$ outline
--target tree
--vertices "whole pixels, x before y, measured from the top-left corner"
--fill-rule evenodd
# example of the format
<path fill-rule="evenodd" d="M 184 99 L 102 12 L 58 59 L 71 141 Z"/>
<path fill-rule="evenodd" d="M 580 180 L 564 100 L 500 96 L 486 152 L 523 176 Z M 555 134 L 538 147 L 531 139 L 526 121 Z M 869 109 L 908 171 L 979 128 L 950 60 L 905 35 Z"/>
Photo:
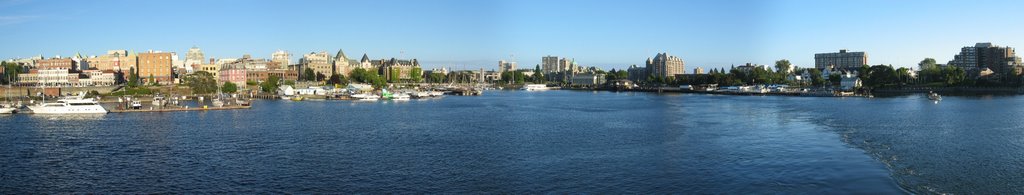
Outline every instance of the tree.
<path fill-rule="evenodd" d="M 221 90 L 222 92 L 227 93 L 233 93 L 237 92 L 238 88 L 239 87 L 235 84 L 231 82 L 226 82 L 222 85 Z"/>
<path fill-rule="evenodd" d="M 389 82 L 395 83 L 400 82 L 400 75 L 401 73 L 399 69 L 397 68 L 391 68 L 389 71 L 390 75 L 389 73 L 388 83 Z"/>
<path fill-rule="evenodd" d="M 966 72 L 962 69 L 958 67 L 950 66 L 946 66 L 942 71 L 943 74 L 946 80 L 945 79 L 945 84 L 949 85 L 950 86 L 958 85 L 962 83 L 966 80 Z"/>
<path fill-rule="evenodd" d="M 542 72 L 539 63 L 537 66 L 536 64 L 533 74 L 533 82 L 536 83 L 543 83 L 545 80 L 544 76 Z"/>
<path fill-rule="evenodd" d="M 919 65 L 919 70 L 924 70 L 933 68 L 937 68 L 936 60 L 932 58 L 925 58 L 925 59 L 921 61 L 918 65 Z"/>
<path fill-rule="evenodd" d="M 413 67 L 410 71 L 410 77 L 411 81 L 417 83 L 422 81 L 423 74 L 422 69 L 423 68 L 417 67 Z"/>
<path fill-rule="evenodd" d="M 130 67 L 129 74 L 128 86 L 131 87 L 135 87 L 139 85 L 139 81 L 140 79 L 137 71 L 134 67 Z M 212 79 L 212 74 L 211 77 Z"/>
<path fill-rule="evenodd" d="M 310 68 L 306 68 L 303 72 L 304 81 L 315 81 L 316 79 L 317 73 L 316 73 Z"/>
<path fill-rule="evenodd" d="M 0 65 L 2 65 L 4 70 L 3 79 L 3 81 L 0 81 L 4 83 L 5 84 L 10 84 L 15 83 L 18 79 L 18 74 L 23 72 L 22 67 L 16 63 L 1 62 Z"/>
<path fill-rule="evenodd" d="M 842 76 L 838 75 L 829 75 L 829 76 L 828 80 L 831 85 L 835 86 L 840 85 L 842 80 Z"/>
<path fill-rule="evenodd" d="M 323 81 L 328 78 L 327 77 L 327 76 L 321 73 L 316 73 L 315 80 L 316 81 Z"/>
<path fill-rule="evenodd" d="M 445 75 L 441 73 L 436 73 L 430 73 L 428 76 L 428 78 L 429 82 L 434 83 L 440 83 L 444 82 L 446 75 Z"/>
<path fill-rule="evenodd" d="M 217 89 L 216 81 L 213 77 L 211 73 L 204 71 L 199 71 L 185 76 L 184 83 L 191 89 L 194 94 L 206 94 L 215 92 Z"/>
<path fill-rule="evenodd" d="M 781 73 L 788 73 L 792 65 L 787 59 L 783 59 L 775 62 L 775 64 L 776 72 Z"/>
<path fill-rule="evenodd" d="M 822 86 L 825 84 L 825 80 L 822 75 L 822 72 L 819 70 L 815 68 L 812 68 L 808 70 L 811 77 L 812 85 L 817 86 Z"/>
<path fill-rule="evenodd" d="M 280 85 L 279 86 L 280 78 L 276 75 L 270 75 L 267 80 L 267 81 L 260 83 L 261 92 L 262 91 L 268 93 L 272 93 L 276 92 Z"/>

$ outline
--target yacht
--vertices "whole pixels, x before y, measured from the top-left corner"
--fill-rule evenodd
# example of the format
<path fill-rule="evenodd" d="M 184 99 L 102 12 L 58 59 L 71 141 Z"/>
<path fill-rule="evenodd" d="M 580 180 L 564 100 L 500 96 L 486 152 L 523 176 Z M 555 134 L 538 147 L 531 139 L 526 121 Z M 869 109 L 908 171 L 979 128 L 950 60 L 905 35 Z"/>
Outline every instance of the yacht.
<path fill-rule="evenodd" d="M 529 84 L 524 86 L 522 89 L 522 90 L 531 91 L 544 91 L 549 89 L 546 85 L 542 84 Z"/>
<path fill-rule="evenodd" d="M 108 111 L 100 105 L 94 98 L 84 98 L 85 93 L 82 93 L 77 96 L 70 96 L 61 98 L 54 102 L 48 103 L 44 102 L 28 107 L 34 114 L 104 114 Z"/>
<path fill-rule="evenodd" d="M 152 101 L 152 105 L 156 107 L 163 107 L 167 102 L 164 96 L 160 95 L 155 95 Z"/>

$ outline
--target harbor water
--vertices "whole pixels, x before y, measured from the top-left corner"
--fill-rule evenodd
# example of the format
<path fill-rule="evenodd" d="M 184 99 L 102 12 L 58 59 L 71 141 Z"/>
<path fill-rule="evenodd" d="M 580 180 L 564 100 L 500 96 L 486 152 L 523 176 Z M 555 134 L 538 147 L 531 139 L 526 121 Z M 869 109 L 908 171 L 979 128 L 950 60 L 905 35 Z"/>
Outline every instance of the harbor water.
<path fill-rule="evenodd" d="M 482 96 L 426 99 L 403 102 L 312 101 L 256 100 L 252 109 L 215 111 L 151 113 L 113 113 L 104 115 L 52 116 L 22 114 L 0 115 L 0 193 L 301 193 L 512 193 L 516 194 L 569 193 L 650 194 L 654 193 L 745 194 L 753 193 L 866 194 L 941 193 L 1024 194 L 1024 120 L 1024 97 L 946 97 L 937 104 L 919 96 L 872 98 L 833 98 L 557 91 L 536 92 L 514 91 L 488 91 Z"/>

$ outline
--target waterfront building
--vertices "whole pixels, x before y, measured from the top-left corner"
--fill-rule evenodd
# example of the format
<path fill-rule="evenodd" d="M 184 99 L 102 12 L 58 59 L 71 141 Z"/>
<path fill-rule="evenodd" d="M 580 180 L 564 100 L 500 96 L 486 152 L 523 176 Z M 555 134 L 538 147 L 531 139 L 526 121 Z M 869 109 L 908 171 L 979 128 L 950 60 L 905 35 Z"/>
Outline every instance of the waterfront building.
<path fill-rule="evenodd" d="M 847 73 L 841 75 L 840 88 L 845 91 L 851 91 L 862 86 L 862 80 L 855 74 L 851 72 L 847 72 Z"/>
<path fill-rule="evenodd" d="M 225 65 L 220 68 L 218 76 L 219 76 L 218 83 L 222 84 L 226 82 L 231 82 L 241 87 L 244 87 L 247 80 L 247 71 L 244 66 L 238 65 Z"/>
<path fill-rule="evenodd" d="M 98 56 L 92 56 L 84 60 L 89 65 L 90 69 L 94 69 L 103 71 L 108 70 L 115 71 L 121 71 L 124 66 L 123 71 L 127 71 L 129 67 L 134 67 L 136 63 L 135 55 L 129 56 L 129 55 L 127 50 L 108 50 L 106 54 Z"/>
<path fill-rule="evenodd" d="M 507 61 L 503 60 L 499 60 L 498 65 L 498 70 L 499 72 L 514 71 L 516 68 L 516 62 Z"/>
<path fill-rule="evenodd" d="M 268 80 L 270 76 L 277 76 L 280 80 L 285 81 L 297 81 L 298 77 L 298 74 L 296 70 L 288 70 L 279 69 L 275 70 L 246 70 L 246 80 L 255 82 L 260 83 Z"/>
<path fill-rule="evenodd" d="M 169 52 L 155 52 L 152 51 L 144 53 L 138 54 L 138 67 L 137 69 L 139 78 L 147 83 L 152 82 L 163 84 L 169 84 L 173 82 L 172 67 L 173 60 L 172 58 L 173 54 Z"/>
<path fill-rule="evenodd" d="M 646 68 L 642 67 L 640 67 L 634 64 L 630 66 L 627 70 L 628 74 L 628 79 L 634 82 L 641 82 L 646 80 L 649 75 Z"/>
<path fill-rule="evenodd" d="M 558 71 L 558 67 L 559 61 L 557 56 L 549 56 L 551 55 L 542 57 L 542 72 L 547 73 L 551 73 L 556 72 Z"/>
<path fill-rule="evenodd" d="M 362 67 L 361 62 L 351 59 L 347 58 L 343 50 L 339 49 L 332 61 L 334 68 L 334 73 L 348 77 L 352 71 L 358 68 Z M 331 76 L 330 74 L 326 76 Z M 366 56 L 364 53 L 364 57 Z"/>
<path fill-rule="evenodd" d="M 76 72 L 88 69 L 89 66 L 80 53 L 76 53 L 75 55 L 71 57 L 72 62 L 73 65 L 72 70 Z"/>
<path fill-rule="evenodd" d="M 35 60 L 34 65 L 35 63 L 35 69 L 46 70 L 74 70 L 74 61 L 69 58 L 60 58 L 55 58 Z"/>
<path fill-rule="evenodd" d="M 956 54 L 953 60 L 949 61 L 947 65 L 961 68 L 969 73 L 974 74 L 985 68 L 989 68 L 997 74 L 1003 75 L 1012 73 L 1015 68 L 1022 65 L 1021 58 L 1016 56 L 1013 47 L 1001 47 L 988 43 L 978 43 L 974 46 L 963 47 L 960 53 Z"/>
<path fill-rule="evenodd" d="M 331 63 L 330 55 L 325 51 L 319 52 L 313 52 L 304 55 L 300 60 L 301 67 L 300 74 L 304 73 L 305 68 L 312 69 L 314 74 L 324 75 L 325 78 L 330 76 L 334 72 L 333 67 Z M 305 76 L 301 75 L 299 76 Z"/>
<path fill-rule="evenodd" d="M 572 65 L 574 61 L 572 61 L 569 59 L 565 58 L 561 58 L 558 62 L 557 70 L 555 71 L 560 72 L 562 72 L 570 70 Z"/>
<path fill-rule="evenodd" d="M 839 52 L 833 53 L 819 53 L 815 54 L 815 67 L 819 69 L 823 69 L 831 65 L 837 68 L 845 70 L 859 69 L 862 66 L 868 64 L 868 55 L 864 52 L 849 52 L 845 49 L 841 49 Z"/>
<path fill-rule="evenodd" d="M 653 58 L 647 58 L 646 64 L 647 74 L 655 76 L 664 78 L 678 74 L 685 74 L 685 64 L 683 60 L 675 56 L 672 56 L 666 53 L 659 53 Z"/>
<path fill-rule="evenodd" d="M 694 74 L 705 74 L 704 69 L 701 67 L 696 67 L 694 70 Z"/>
<path fill-rule="evenodd" d="M 577 86 L 596 86 L 603 85 L 606 81 L 605 74 L 594 74 L 588 73 L 586 74 L 580 74 L 573 76 L 571 80 L 571 84 Z"/>
<path fill-rule="evenodd" d="M 69 69 L 33 69 L 26 73 L 18 73 L 18 84 L 24 86 L 36 86 L 59 87 L 64 87 L 73 86 L 73 83 L 77 83 L 79 77 L 78 74 L 72 74 Z"/>
<path fill-rule="evenodd" d="M 397 73 L 400 75 L 396 76 L 401 80 L 411 79 L 411 75 L 412 69 L 416 68 L 420 68 L 420 64 L 419 64 L 417 59 L 407 60 L 403 60 L 393 58 L 389 59 L 372 60 L 371 63 L 374 67 L 377 67 L 380 74 L 383 78 L 388 79 L 392 78 L 392 73 Z M 397 82 L 396 80 L 391 82 Z"/>
<path fill-rule="evenodd" d="M 291 55 L 288 51 L 279 50 L 272 53 L 271 61 L 272 61 L 283 67 L 290 65 L 291 65 Z"/>
<path fill-rule="evenodd" d="M 116 82 L 116 77 L 117 77 L 115 72 L 110 70 L 83 70 L 81 75 L 78 81 L 77 86 L 113 86 Z"/>

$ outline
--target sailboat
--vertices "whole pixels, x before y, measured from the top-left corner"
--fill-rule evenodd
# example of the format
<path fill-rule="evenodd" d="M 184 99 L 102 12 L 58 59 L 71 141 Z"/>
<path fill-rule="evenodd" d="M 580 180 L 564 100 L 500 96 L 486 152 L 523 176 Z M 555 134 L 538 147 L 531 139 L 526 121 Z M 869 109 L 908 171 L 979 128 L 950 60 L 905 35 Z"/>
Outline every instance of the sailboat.
<path fill-rule="evenodd" d="M 10 97 L 9 92 L 11 89 L 10 78 L 8 78 L 8 88 L 5 92 L 5 97 L 8 101 L 4 104 L 0 104 L 0 114 L 13 114 L 17 109 L 17 108 L 14 104 L 10 103 Z"/>

